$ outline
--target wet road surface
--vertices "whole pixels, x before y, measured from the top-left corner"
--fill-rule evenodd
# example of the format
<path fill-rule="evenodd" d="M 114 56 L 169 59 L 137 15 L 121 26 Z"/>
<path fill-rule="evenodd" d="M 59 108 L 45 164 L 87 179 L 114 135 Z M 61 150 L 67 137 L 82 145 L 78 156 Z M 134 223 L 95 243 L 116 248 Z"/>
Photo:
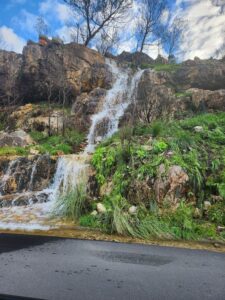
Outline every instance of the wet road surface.
<path fill-rule="evenodd" d="M 0 234 L 0 299 L 14 299 L 11 295 L 44 299 L 65 300 L 74 299 L 78 300 L 93 299 L 103 300 L 108 299 L 177 299 L 181 300 L 186 299 L 220 299 L 225 300 L 225 254 L 215 253 L 206 251 L 182 249 L 144 245 L 126 244 L 107 242 L 86 241 L 80 240 L 33 236 Z"/>

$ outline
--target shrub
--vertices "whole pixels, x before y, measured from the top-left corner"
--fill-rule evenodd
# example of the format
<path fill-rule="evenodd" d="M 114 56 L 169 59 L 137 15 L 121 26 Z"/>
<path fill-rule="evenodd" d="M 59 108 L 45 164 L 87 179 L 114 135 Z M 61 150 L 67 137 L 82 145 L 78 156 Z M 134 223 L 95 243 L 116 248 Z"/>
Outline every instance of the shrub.
<path fill-rule="evenodd" d="M 79 222 L 80 226 L 86 227 L 97 228 L 101 227 L 101 223 L 100 225 L 98 218 L 95 216 L 93 216 L 89 214 L 88 215 L 84 215 L 80 217 Z"/>
<path fill-rule="evenodd" d="M 221 202 L 215 204 L 211 206 L 208 212 L 208 217 L 210 221 L 216 223 L 217 225 L 221 225 L 225 226 L 225 201 L 221 201 Z"/>

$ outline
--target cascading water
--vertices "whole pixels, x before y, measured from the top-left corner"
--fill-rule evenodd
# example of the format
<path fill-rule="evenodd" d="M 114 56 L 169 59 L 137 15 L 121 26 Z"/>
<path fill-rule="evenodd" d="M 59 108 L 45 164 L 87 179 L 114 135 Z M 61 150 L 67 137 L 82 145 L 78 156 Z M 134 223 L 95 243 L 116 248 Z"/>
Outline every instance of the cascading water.
<path fill-rule="evenodd" d="M 108 91 L 101 111 L 92 116 L 92 122 L 87 139 L 87 145 L 83 153 L 76 155 L 71 155 L 63 156 L 58 159 L 56 172 L 52 184 L 45 190 L 36 193 L 36 197 L 42 199 L 43 194 L 47 195 L 48 202 L 32 204 L 32 198 L 30 204 L 25 206 L 18 206 L 4 207 L 0 209 L 0 229 L 25 230 L 47 230 L 55 226 L 55 222 L 50 223 L 49 218 L 58 198 L 63 196 L 74 189 L 78 184 L 87 182 L 90 156 L 94 151 L 97 142 L 103 139 L 111 136 L 118 130 L 120 118 L 123 116 L 125 111 L 135 96 L 137 86 L 142 75 L 143 71 L 137 71 L 133 76 L 131 70 L 118 67 L 116 62 L 107 59 L 106 62 L 110 68 L 114 79 L 114 83 L 111 89 Z M 36 164 L 32 169 L 29 188 L 32 189 L 33 181 L 36 171 Z M 6 180 L 10 172 L 12 166 L 16 162 L 11 162 L 5 177 Z M 102 130 L 99 132 L 99 127 Z"/>

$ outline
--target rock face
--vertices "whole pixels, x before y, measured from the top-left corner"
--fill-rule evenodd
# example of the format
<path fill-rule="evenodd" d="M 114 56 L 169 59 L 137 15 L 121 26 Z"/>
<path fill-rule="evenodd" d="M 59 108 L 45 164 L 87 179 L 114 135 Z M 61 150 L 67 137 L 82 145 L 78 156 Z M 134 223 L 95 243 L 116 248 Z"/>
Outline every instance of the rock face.
<path fill-rule="evenodd" d="M 155 62 L 152 58 L 147 55 L 147 54 L 139 52 L 132 53 L 124 51 L 119 55 L 117 57 L 118 61 L 123 62 L 127 62 L 135 66 L 145 65 L 150 64 L 154 64 Z"/>
<path fill-rule="evenodd" d="M 102 56 L 95 51 L 74 43 L 64 45 L 50 41 L 45 45 L 30 43 L 24 48 L 22 56 L 12 52 L 0 51 L 0 100 L 0 105 L 12 101 L 19 102 L 33 102 L 47 101 L 50 95 L 50 101 L 54 102 L 62 101 L 62 92 L 66 92 L 68 101 L 72 102 L 72 111 L 71 122 L 76 129 L 85 130 L 90 127 L 91 115 L 100 109 L 107 90 L 111 87 L 113 79 L 110 70 Z M 175 66 L 173 70 L 156 72 L 152 70 L 146 70 L 143 74 L 138 86 L 136 99 L 129 107 L 120 124 L 135 120 L 149 122 L 159 118 L 184 116 L 187 112 L 224 110 L 225 96 L 225 60 L 201 60 L 197 58 Z M 168 64 L 168 61 L 159 56 L 155 61 L 147 55 L 142 53 L 130 53 L 124 52 L 115 59 L 119 62 L 125 62 L 126 67 L 130 65 L 135 66 L 145 65 Z M 48 128 L 48 116 L 43 117 L 36 115 L 28 118 L 28 127 L 37 130 L 41 127 Z M 61 121 L 59 112 L 54 112 L 51 118 L 51 127 L 57 130 Z M 177 97 L 178 93 L 184 96 Z"/>
<path fill-rule="evenodd" d="M 73 104 L 72 109 L 72 113 L 74 117 L 74 123 L 76 127 L 77 128 L 82 129 L 86 129 L 86 130 L 90 127 L 91 123 L 91 116 L 96 113 L 102 108 L 103 102 L 107 92 L 107 90 L 102 88 L 96 88 L 88 94 L 89 93 L 83 93 L 79 96 L 77 98 L 75 103 Z"/>
<path fill-rule="evenodd" d="M 206 110 L 210 112 L 211 111 L 225 111 L 225 89 L 221 90 L 212 91 L 208 90 L 196 89 L 193 88 L 186 91 L 193 95 L 191 96 L 192 104 L 196 110 L 197 111 Z"/>
<path fill-rule="evenodd" d="M 189 60 L 181 64 L 177 71 L 169 75 L 168 82 L 176 86 L 182 87 L 184 89 L 195 88 L 214 91 L 214 90 L 225 89 L 225 62 L 222 60 L 216 60 L 212 59 L 208 60 L 201 60 L 197 58 L 194 60 Z"/>
<path fill-rule="evenodd" d="M 7 96 L 11 91 L 10 84 L 16 90 L 17 96 L 17 101 L 31 102 L 46 101 L 50 92 L 52 101 L 57 100 L 59 90 L 66 89 L 72 102 L 81 92 L 89 92 L 95 88 L 100 87 L 108 88 L 110 85 L 110 72 L 105 64 L 104 58 L 95 51 L 74 43 L 64 45 L 51 42 L 44 46 L 39 44 L 31 43 L 24 48 L 22 55 L 11 52 L 0 51 L 0 95 L 7 100 Z"/>
<path fill-rule="evenodd" d="M 171 205 L 176 205 L 182 198 L 185 194 L 185 189 L 189 179 L 188 175 L 186 174 L 180 166 L 175 166 L 177 165 L 172 166 L 167 170 L 166 170 L 164 165 L 160 165 L 158 172 L 157 178 L 154 184 L 154 191 L 158 204 L 162 204 L 165 200 L 166 201 Z"/>
<path fill-rule="evenodd" d="M 14 53 L 15 52 L 9 52 L 2 50 L 0 50 L 0 99 L 0 105 L 3 104 L 7 104 L 10 98 L 18 99 L 16 93 L 18 89 L 20 71 L 22 66 L 23 59 L 22 55 Z"/>
<path fill-rule="evenodd" d="M 55 160 L 51 159 L 48 155 L 43 155 L 39 156 L 35 156 L 30 158 L 24 157 L 19 157 L 11 160 L 3 157 L 0 161 L 0 194 L 3 195 L 22 193 L 34 191 L 40 191 L 47 187 L 52 178 L 54 174 L 55 168 Z"/>

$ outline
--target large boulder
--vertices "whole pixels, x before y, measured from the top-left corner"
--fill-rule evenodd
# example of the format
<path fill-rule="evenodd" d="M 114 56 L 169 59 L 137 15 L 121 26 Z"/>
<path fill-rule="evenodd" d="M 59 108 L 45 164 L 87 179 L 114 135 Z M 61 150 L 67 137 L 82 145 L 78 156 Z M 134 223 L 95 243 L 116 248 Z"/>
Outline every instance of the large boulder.
<path fill-rule="evenodd" d="M 157 177 L 154 183 L 154 192 L 156 199 L 157 203 L 161 205 L 165 202 L 172 206 L 176 206 L 181 200 L 183 198 L 185 198 L 187 190 L 187 184 L 189 180 L 189 178 L 187 174 L 180 166 L 176 165 L 172 166 L 167 170 L 165 166 L 163 164 L 159 166 L 158 171 Z"/>
<path fill-rule="evenodd" d="M 15 131 L 10 133 L 4 132 L 0 132 L 0 147 L 8 146 L 11 147 L 19 146 L 20 147 L 24 147 L 31 144 L 34 144 L 34 142 L 30 135 L 25 132 L 26 131 L 21 130 L 17 130 Z"/>

